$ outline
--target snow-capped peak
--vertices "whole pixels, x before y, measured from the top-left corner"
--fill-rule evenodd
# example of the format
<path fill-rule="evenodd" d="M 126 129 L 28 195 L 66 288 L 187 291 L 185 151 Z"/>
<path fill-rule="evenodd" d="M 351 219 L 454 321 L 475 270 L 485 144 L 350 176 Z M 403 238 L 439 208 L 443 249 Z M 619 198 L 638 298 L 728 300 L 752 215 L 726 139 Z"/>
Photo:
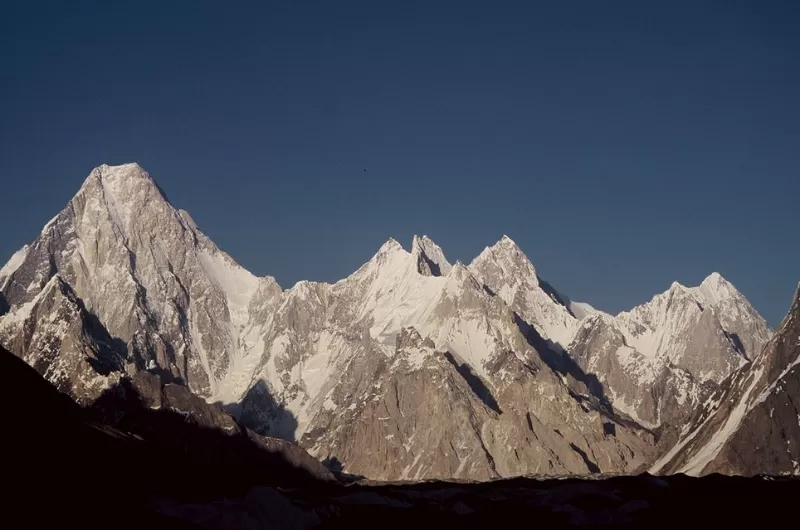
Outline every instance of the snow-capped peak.
<path fill-rule="evenodd" d="M 447 260 L 441 248 L 426 235 L 419 236 L 415 235 L 412 242 L 412 254 L 416 260 L 418 272 L 424 275 L 433 276 L 445 276 L 451 271 L 451 265 Z"/>
<path fill-rule="evenodd" d="M 400 243 L 395 239 L 390 237 L 379 249 L 376 254 L 376 256 L 384 254 L 391 252 L 400 251 L 405 251 Z"/>
<path fill-rule="evenodd" d="M 527 257 L 512 239 L 505 235 L 492 247 L 486 247 L 472 262 L 469 267 L 472 270 L 483 269 L 487 268 L 495 269 L 506 277 L 526 277 L 526 281 L 538 286 L 538 281 L 535 268 Z"/>
<path fill-rule="evenodd" d="M 716 304 L 725 299 L 740 295 L 734 286 L 724 278 L 718 272 L 714 272 L 705 278 L 697 289 L 703 298 L 709 303 Z"/>
<path fill-rule="evenodd" d="M 89 201 L 89 207 L 94 209 L 99 208 L 106 211 L 110 219 L 122 234 L 127 234 L 131 227 L 142 213 L 142 209 L 156 203 L 178 215 L 155 180 L 136 162 L 113 166 L 104 164 L 94 168 L 86 179 L 73 200 L 83 204 Z"/>
<path fill-rule="evenodd" d="M 504 245 L 508 245 L 512 246 L 517 247 L 517 244 L 509 236 L 504 234 L 499 241 L 498 244 Z"/>
<path fill-rule="evenodd" d="M 85 180 L 80 189 L 88 188 L 93 183 L 98 181 L 103 184 L 105 190 L 126 191 L 131 187 L 144 183 L 158 187 L 154 179 L 137 163 L 125 163 L 127 164 L 115 165 L 102 164 L 93 169 Z"/>

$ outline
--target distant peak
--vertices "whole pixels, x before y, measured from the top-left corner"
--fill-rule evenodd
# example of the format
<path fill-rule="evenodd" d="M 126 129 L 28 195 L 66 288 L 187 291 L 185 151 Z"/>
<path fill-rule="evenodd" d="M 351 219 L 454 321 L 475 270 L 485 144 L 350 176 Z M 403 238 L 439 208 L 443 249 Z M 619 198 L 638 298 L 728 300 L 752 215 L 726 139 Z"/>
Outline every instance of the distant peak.
<path fill-rule="evenodd" d="M 731 285 L 722 275 L 717 272 L 713 272 L 705 278 L 701 284 L 702 285 L 714 286 Z"/>
<path fill-rule="evenodd" d="M 139 163 L 135 162 L 130 162 L 116 165 L 102 164 L 95 169 L 102 171 L 136 171 L 146 173 L 143 167 Z"/>
<path fill-rule="evenodd" d="M 102 164 L 94 168 L 89 177 L 90 180 L 93 176 L 105 182 L 122 182 L 120 183 L 146 180 L 144 181 L 154 182 L 152 178 L 143 167 L 136 163 L 125 163 L 127 164 L 114 165 Z"/>
<path fill-rule="evenodd" d="M 734 297 L 741 296 L 736 288 L 728 281 L 717 272 L 713 272 L 707 277 L 703 281 L 697 289 L 702 297 L 709 303 L 716 304 L 722 300 Z"/>
<path fill-rule="evenodd" d="M 489 248 L 495 252 L 509 254 L 510 253 L 516 254 L 524 256 L 524 254 L 520 248 L 513 239 L 506 235 L 503 235 L 499 241 Z"/>
<path fill-rule="evenodd" d="M 687 287 L 680 283 L 674 280 L 670 286 L 669 291 L 677 291 L 675 290 L 683 291 L 687 289 Z"/>
<path fill-rule="evenodd" d="M 118 165 L 101 164 L 93 169 L 82 185 L 81 190 L 93 187 L 93 183 L 100 183 L 104 192 L 116 192 L 120 195 L 117 199 L 125 201 L 132 190 L 145 188 L 154 189 L 166 200 L 166 195 L 147 171 L 137 163 L 127 163 Z"/>
<path fill-rule="evenodd" d="M 455 280 L 463 279 L 465 277 L 469 275 L 469 271 L 459 259 L 452 266 L 450 272 L 449 277 Z"/>
<path fill-rule="evenodd" d="M 390 237 L 378 250 L 378 254 L 381 254 L 394 251 L 400 250 L 404 250 L 401 244 L 395 239 Z"/>
<path fill-rule="evenodd" d="M 400 254 L 407 254 L 405 250 L 397 240 L 393 238 L 390 238 L 385 242 L 381 246 L 368 263 L 381 264 L 394 260 L 393 256 Z"/>
<path fill-rule="evenodd" d="M 474 259 L 470 267 L 475 267 L 479 269 L 486 267 L 498 267 L 506 274 L 524 273 L 533 277 L 535 282 L 537 276 L 536 269 L 525 254 L 513 240 L 504 234 L 499 241 L 490 247 L 486 247 L 480 255 Z"/>
<path fill-rule="evenodd" d="M 104 205 L 107 209 L 110 219 L 118 228 L 122 234 L 127 234 L 130 228 L 146 210 L 164 207 L 175 211 L 165 193 L 150 175 L 137 162 L 118 165 L 101 164 L 93 169 L 83 183 L 73 200 L 91 198 Z M 58 221 L 58 216 L 45 226 L 46 231 L 52 223 Z"/>
<path fill-rule="evenodd" d="M 442 249 L 427 236 L 424 235 L 420 236 L 414 235 L 412 242 L 412 254 L 416 260 L 416 266 L 419 273 L 428 276 L 444 276 L 448 275 L 451 269 L 451 265 L 447 260 Z"/>

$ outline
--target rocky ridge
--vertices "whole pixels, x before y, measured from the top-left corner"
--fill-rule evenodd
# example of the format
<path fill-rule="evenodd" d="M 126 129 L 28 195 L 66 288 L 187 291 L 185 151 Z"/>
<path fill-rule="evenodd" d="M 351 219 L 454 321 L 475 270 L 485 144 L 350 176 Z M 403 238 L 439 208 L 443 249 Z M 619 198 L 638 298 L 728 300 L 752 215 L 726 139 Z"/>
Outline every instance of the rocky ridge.
<path fill-rule="evenodd" d="M 89 404 L 126 374 L 153 373 L 169 384 L 183 384 L 210 402 L 220 402 L 257 432 L 297 441 L 315 456 L 346 471 L 376 479 L 487 478 L 532 474 L 628 473 L 643 469 L 674 446 L 696 407 L 755 360 L 771 333 L 762 318 L 732 285 L 714 273 L 695 289 L 674 284 L 667 292 L 630 311 L 613 316 L 569 299 L 542 279 L 523 252 L 507 235 L 468 264 L 450 264 L 441 248 L 426 236 L 414 236 L 410 253 L 391 238 L 355 273 L 336 283 L 301 282 L 284 291 L 271 277 L 255 278 L 209 240 L 185 211 L 174 208 L 152 178 L 138 164 L 96 167 L 64 210 L 0 270 L 0 341 L 76 400 Z"/>

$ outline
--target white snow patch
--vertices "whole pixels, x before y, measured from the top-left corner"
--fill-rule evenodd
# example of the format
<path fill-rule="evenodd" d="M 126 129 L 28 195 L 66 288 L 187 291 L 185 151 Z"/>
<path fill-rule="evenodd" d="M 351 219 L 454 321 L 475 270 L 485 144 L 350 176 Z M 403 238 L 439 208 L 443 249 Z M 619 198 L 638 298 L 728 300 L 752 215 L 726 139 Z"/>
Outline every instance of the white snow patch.
<path fill-rule="evenodd" d="M 724 445 L 738 428 L 747 413 L 752 407 L 748 407 L 748 397 L 757 385 L 763 372 L 763 367 L 759 367 L 754 373 L 752 382 L 749 387 L 736 406 L 731 412 L 725 423 L 713 436 L 684 466 L 680 471 L 689 475 L 696 476 L 700 475 L 705 467 L 714 460 Z"/>
<path fill-rule="evenodd" d="M 13 254 L 9 260 L 0 270 L 0 288 L 5 288 L 6 279 L 14 273 L 22 264 L 27 256 L 30 247 L 26 245 Z"/>
<path fill-rule="evenodd" d="M 445 344 L 447 349 L 454 353 L 472 368 L 475 373 L 485 379 L 489 378 L 484 363 L 490 359 L 496 348 L 496 344 L 489 326 L 487 322 L 475 318 L 453 322 L 450 326 L 442 328 L 436 344 Z"/>
<path fill-rule="evenodd" d="M 570 301 L 568 304 L 568 308 L 578 320 L 582 320 L 587 317 L 595 314 L 599 312 L 596 308 L 587 303 Z"/>
<path fill-rule="evenodd" d="M 244 390 L 243 386 L 249 382 L 261 352 L 250 352 L 250 355 L 244 355 L 244 350 L 252 349 L 253 344 L 249 344 L 244 339 L 246 335 L 245 330 L 250 318 L 249 305 L 260 284 L 261 280 L 240 266 L 226 254 L 216 249 L 202 249 L 197 252 L 198 260 L 210 281 L 220 289 L 225 297 L 230 319 L 230 326 L 229 330 L 232 347 L 230 353 L 230 367 L 224 378 L 214 388 L 213 399 L 228 403 L 236 401 Z M 200 336 L 200 332 L 193 329 L 193 334 Z M 256 337 L 248 336 L 251 340 Z"/>
<path fill-rule="evenodd" d="M 322 331 L 316 345 L 316 352 L 309 358 L 303 362 L 301 373 L 308 397 L 314 399 L 318 394 L 324 383 L 331 373 L 329 369 L 329 364 L 332 350 L 336 349 L 335 343 L 335 337 L 328 331 Z"/>
<path fill-rule="evenodd" d="M 259 286 L 259 279 L 251 273 L 234 262 L 232 258 L 219 251 L 213 253 L 203 249 L 198 252 L 197 256 L 201 264 L 208 275 L 224 293 L 228 302 L 228 308 L 232 318 L 238 326 L 247 322 L 249 303 Z"/>
<path fill-rule="evenodd" d="M 640 418 L 634 404 L 628 403 L 627 400 L 620 396 L 619 397 L 613 389 L 607 388 L 611 398 L 612 406 L 616 409 L 634 420 L 641 425 L 649 429 L 656 429 L 660 425 L 657 423 L 652 423 Z"/>
<path fill-rule="evenodd" d="M 0 318 L 0 329 L 6 329 L 22 325 L 30 316 L 33 309 L 52 287 L 58 282 L 59 276 L 54 275 L 35 297 L 29 301 L 13 309 L 8 313 Z M 62 320 L 58 325 L 66 325 Z M 50 315 L 52 317 L 56 315 L 55 312 Z"/>
<path fill-rule="evenodd" d="M 780 390 L 779 385 L 783 382 L 785 377 L 800 363 L 800 356 L 799 356 L 789 364 L 781 373 L 754 401 L 748 410 L 748 411 L 760 404 L 766 401 L 770 394 L 776 390 Z"/>

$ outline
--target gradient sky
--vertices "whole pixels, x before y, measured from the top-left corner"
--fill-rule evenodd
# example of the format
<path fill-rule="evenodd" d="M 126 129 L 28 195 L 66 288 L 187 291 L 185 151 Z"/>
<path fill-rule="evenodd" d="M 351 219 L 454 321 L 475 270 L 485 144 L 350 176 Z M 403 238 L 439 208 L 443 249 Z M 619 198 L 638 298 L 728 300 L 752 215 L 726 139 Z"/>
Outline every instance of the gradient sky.
<path fill-rule="evenodd" d="M 189 211 L 204 231 L 253 273 L 274 275 L 285 288 L 302 279 L 333 281 L 352 272 L 392 236 L 409 248 L 413 233 L 428 234 L 455 260 L 467 262 L 506 233 L 518 242 L 545 278 L 572 297 L 614 313 L 645 301 L 675 280 L 693 286 L 714 270 L 735 283 L 774 326 L 784 316 L 800 276 L 800 2 L 729 1 L 377 2 L 179 2 L 28 2 L 0 2 L 0 262 L 29 240 L 67 203 L 94 165 L 139 161 L 158 181 L 175 205 Z"/>

